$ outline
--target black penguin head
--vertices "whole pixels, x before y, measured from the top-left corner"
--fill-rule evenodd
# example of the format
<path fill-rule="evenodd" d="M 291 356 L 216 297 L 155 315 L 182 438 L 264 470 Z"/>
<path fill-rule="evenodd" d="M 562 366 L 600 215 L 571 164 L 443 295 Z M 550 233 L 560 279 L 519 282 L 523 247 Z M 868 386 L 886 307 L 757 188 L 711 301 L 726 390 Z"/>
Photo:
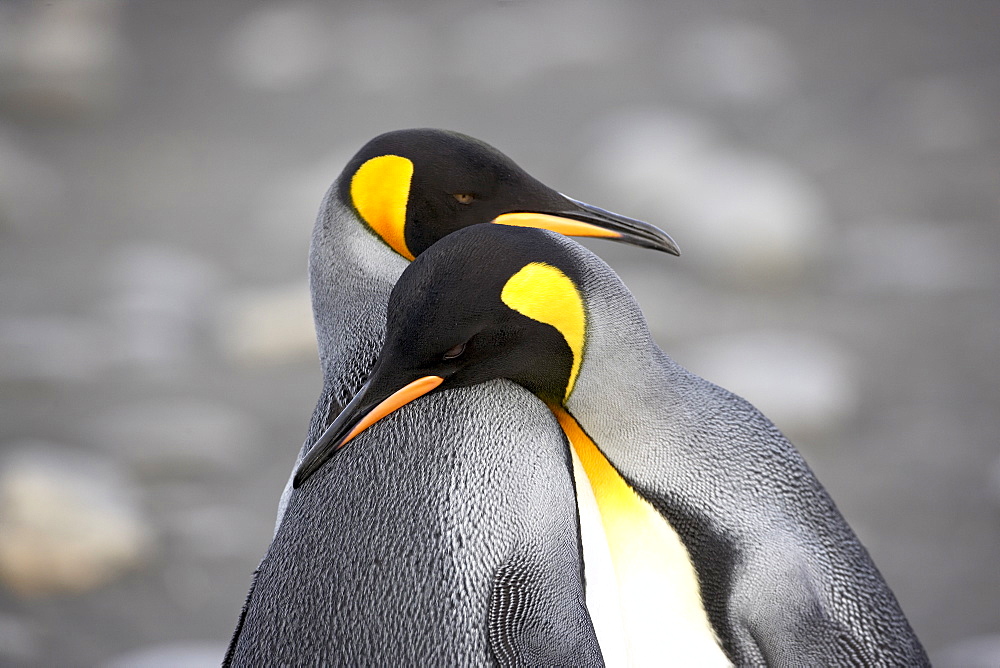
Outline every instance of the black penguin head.
<path fill-rule="evenodd" d="M 369 141 L 348 163 L 339 180 L 339 198 L 350 205 L 367 225 L 396 252 L 410 260 L 453 231 L 476 224 L 493 222 L 510 225 L 543 228 L 575 236 L 598 236 L 679 255 L 678 247 L 668 235 L 652 225 L 602 210 L 564 196 L 533 178 L 506 156 L 484 142 L 455 132 L 432 129 L 410 129 L 386 133 Z"/>
<path fill-rule="evenodd" d="M 461 230 L 437 243 L 408 267 L 392 291 L 388 305 L 387 336 L 378 364 L 383 367 L 438 375 L 444 378 L 441 389 L 471 385 L 502 377 L 517 382 L 549 403 L 561 403 L 567 396 L 572 377 L 579 366 L 585 332 L 585 313 L 576 267 L 558 242 L 542 231 L 496 225 L 483 225 Z"/>
<path fill-rule="evenodd" d="M 572 392 L 584 355 L 587 319 L 578 266 L 567 245 L 546 231 L 498 225 L 480 225 L 457 231 L 431 247 L 404 271 L 392 292 L 388 307 L 387 338 L 368 382 L 306 455 L 292 482 L 296 488 L 339 448 L 367 427 L 412 400 L 433 390 L 474 385 L 501 377 L 520 384 L 552 406 L 562 405 Z"/>

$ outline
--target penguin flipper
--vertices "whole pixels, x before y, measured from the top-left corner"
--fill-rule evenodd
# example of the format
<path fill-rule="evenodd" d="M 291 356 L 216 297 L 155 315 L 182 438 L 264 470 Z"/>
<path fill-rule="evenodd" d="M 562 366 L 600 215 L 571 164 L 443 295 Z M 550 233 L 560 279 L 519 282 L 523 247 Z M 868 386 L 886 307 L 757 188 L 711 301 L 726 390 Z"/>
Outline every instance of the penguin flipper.
<path fill-rule="evenodd" d="M 824 665 L 867 666 L 878 665 L 877 657 L 872 656 L 863 643 L 854 638 L 846 627 L 825 611 L 819 597 L 811 596 L 808 588 L 801 588 L 801 594 L 792 606 L 785 605 L 781 611 L 771 610 L 774 615 L 770 620 L 760 620 L 748 629 L 766 665 Z"/>
<path fill-rule="evenodd" d="M 858 559 L 849 572 L 837 570 L 844 567 L 816 560 L 816 554 L 794 547 L 791 536 L 772 537 L 765 542 L 784 547 L 758 556 L 767 560 L 766 568 L 761 562 L 747 564 L 747 582 L 735 584 L 734 600 L 744 633 L 740 634 L 755 645 L 761 660 L 768 665 L 817 665 L 862 666 L 890 665 L 929 666 L 926 656 L 900 615 L 898 619 L 891 614 L 896 600 L 886 600 L 881 578 L 870 561 Z M 846 589 L 842 582 L 850 582 L 850 587 Z"/>
<path fill-rule="evenodd" d="M 517 552 L 500 565 L 493 579 L 488 614 L 488 637 L 491 650 L 499 666 L 604 666 L 602 655 L 583 596 L 573 596 L 562 590 L 555 571 L 545 566 L 551 562 L 539 556 L 538 551 L 525 549 Z"/>

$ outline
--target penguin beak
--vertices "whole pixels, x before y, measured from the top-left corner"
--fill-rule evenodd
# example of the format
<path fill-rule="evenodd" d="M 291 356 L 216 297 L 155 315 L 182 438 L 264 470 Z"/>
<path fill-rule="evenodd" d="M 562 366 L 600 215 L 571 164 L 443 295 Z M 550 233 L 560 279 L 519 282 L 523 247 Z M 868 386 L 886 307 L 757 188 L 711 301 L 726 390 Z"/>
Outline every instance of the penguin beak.
<path fill-rule="evenodd" d="M 651 224 L 624 216 L 578 201 L 560 194 L 566 203 L 565 209 L 549 212 L 517 212 L 503 214 L 493 219 L 492 223 L 545 229 L 569 236 L 584 237 L 599 237 L 665 252 L 676 256 L 680 256 L 680 249 L 669 235 Z"/>
<path fill-rule="evenodd" d="M 293 488 L 299 487 L 342 447 L 369 427 L 406 404 L 438 387 L 444 380 L 442 376 L 431 375 L 422 377 L 383 397 L 377 396 L 387 394 L 374 389 L 371 380 L 367 382 L 315 443 L 303 459 L 293 479 Z"/>

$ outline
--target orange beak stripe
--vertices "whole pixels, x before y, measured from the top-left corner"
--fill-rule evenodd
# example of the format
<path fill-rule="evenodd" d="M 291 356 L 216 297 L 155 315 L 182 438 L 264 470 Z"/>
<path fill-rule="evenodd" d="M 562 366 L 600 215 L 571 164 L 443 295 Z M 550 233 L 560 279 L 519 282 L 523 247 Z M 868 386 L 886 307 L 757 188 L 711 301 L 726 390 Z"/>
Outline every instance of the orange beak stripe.
<path fill-rule="evenodd" d="M 417 379 L 398 390 L 380 403 L 360 420 L 339 445 L 338 449 L 344 446 L 355 437 L 384 417 L 390 414 L 408 403 L 438 387 L 445 379 L 439 376 L 432 375 Z"/>
<path fill-rule="evenodd" d="M 583 237 L 618 238 L 623 237 L 620 233 L 591 224 L 573 219 L 547 214 L 524 212 L 503 214 L 497 217 L 491 222 L 505 225 L 545 229 L 568 236 Z"/>

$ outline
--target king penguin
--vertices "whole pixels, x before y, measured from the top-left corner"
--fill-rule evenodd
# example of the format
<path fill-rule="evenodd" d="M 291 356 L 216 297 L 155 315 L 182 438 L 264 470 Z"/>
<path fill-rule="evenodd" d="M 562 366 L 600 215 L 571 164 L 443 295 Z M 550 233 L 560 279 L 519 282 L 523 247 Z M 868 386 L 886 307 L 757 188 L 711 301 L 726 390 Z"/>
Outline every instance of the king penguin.
<path fill-rule="evenodd" d="M 506 379 L 524 387 L 550 408 L 565 432 L 574 460 L 582 526 L 588 487 L 612 558 L 630 661 L 637 664 L 707 665 L 728 660 L 737 665 L 926 666 L 929 660 L 891 592 L 870 557 L 797 450 L 766 417 L 745 400 L 681 368 L 653 342 L 642 313 L 627 288 L 606 264 L 574 241 L 545 231 L 481 225 L 454 232 L 419 257 L 402 275 L 390 297 L 387 339 L 369 380 L 302 463 L 296 480 L 300 483 L 327 457 L 349 453 L 348 442 L 415 397 Z M 586 539 L 583 556 L 588 576 L 591 571 Z M 681 637 L 669 634 L 672 624 L 681 624 Z"/>
<path fill-rule="evenodd" d="M 600 665 L 616 644 L 613 631 L 595 630 L 587 604 L 570 458 L 554 415 L 517 384 L 502 380 L 428 399 L 393 415 L 293 492 L 291 477 L 282 495 L 274 538 L 256 572 L 226 658 L 226 665 L 297 664 L 302 662 L 449 665 Z M 573 200 L 541 184 L 496 149 L 459 133 L 428 129 L 391 132 L 374 138 L 355 155 L 328 191 L 314 229 L 310 253 L 310 281 L 324 384 L 302 451 L 307 453 L 366 379 L 384 338 L 386 309 L 391 288 L 408 263 L 436 241 L 456 229 L 479 223 L 545 228 L 565 234 L 600 237 L 678 254 L 670 237 L 653 226 Z"/>

